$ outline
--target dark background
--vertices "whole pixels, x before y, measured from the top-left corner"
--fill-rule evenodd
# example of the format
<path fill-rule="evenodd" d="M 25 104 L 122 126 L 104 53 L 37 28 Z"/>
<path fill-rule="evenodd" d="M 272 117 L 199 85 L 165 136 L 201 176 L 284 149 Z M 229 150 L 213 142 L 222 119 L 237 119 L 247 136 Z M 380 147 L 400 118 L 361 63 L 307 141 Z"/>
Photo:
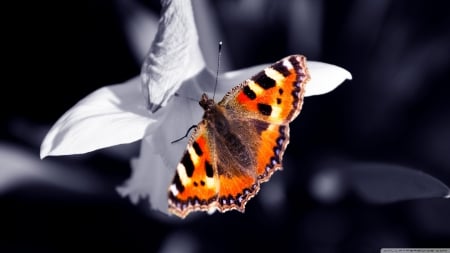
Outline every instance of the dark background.
<path fill-rule="evenodd" d="M 450 201 L 440 198 L 412 200 L 383 204 L 373 204 L 344 187 L 335 187 L 333 192 L 325 195 L 315 192 L 314 184 L 323 177 L 340 182 L 333 174 L 342 167 L 356 161 L 387 163 L 422 171 L 449 185 L 450 181 L 450 49 L 450 15 L 445 1 L 242 1 L 212 1 L 210 12 L 225 43 L 224 49 L 230 70 L 273 61 L 293 53 L 302 53 L 310 59 L 339 65 L 350 71 L 354 77 L 331 93 L 306 99 L 302 114 L 291 126 L 291 143 L 285 154 L 286 170 L 276 174 L 270 182 L 263 185 L 263 192 L 248 203 L 245 214 L 234 212 L 209 216 L 198 215 L 184 221 L 169 220 L 148 210 L 147 201 L 135 206 L 115 193 L 115 187 L 128 178 L 131 173 L 127 158 L 138 154 L 139 144 L 129 145 L 121 155 L 121 148 L 68 157 L 51 157 L 45 160 L 66 173 L 95 179 L 96 185 L 86 190 L 29 176 L 22 182 L 0 191 L 0 252 L 61 252 L 83 250 L 119 250 L 127 252 L 194 252 L 258 250 L 308 252 L 376 252 L 385 247 L 450 247 Z M 132 54 L 123 25 L 123 11 L 117 1 L 70 1 L 57 4 L 23 3 L 3 9 L 13 15 L 5 21 L 5 47 L 1 134 L 3 170 L 9 165 L 10 152 L 30 158 L 38 167 L 43 166 L 38 159 L 39 145 L 49 128 L 60 116 L 80 99 L 96 89 L 109 84 L 120 83 L 140 73 L 140 64 Z M 159 1 L 140 1 L 150 12 L 159 13 Z M 283 189 L 281 196 L 264 192 L 264 187 L 267 191 Z"/>

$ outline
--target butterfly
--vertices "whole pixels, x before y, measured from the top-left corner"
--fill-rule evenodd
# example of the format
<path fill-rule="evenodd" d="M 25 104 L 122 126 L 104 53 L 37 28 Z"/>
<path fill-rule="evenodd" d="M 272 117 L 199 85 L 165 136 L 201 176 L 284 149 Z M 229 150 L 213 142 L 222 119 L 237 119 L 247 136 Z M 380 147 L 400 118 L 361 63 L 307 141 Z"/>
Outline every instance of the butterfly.
<path fill-rule="evenodd" d="M 231 210 L 236 210 L 244 212 L 246 203 L 258 193 L 261 183 L 268 181 L 274 172 L 282 169 L 282 158 L 289 141 L 289 123 L 297 117 L 302 107 L 305 87 L 310 78 L 306 64 L 306 58 L 301 55 L 292 55 L 282 59 L 230 90 L 218 104 L 204 93 L 199 103 L 205 112 L 201 121 L 195 128 L 191 135 L 186 150 L 177 166 L 173 180 L 168 189 L 168 204 L 169 212 L 183 218 L 193 211 L 206 211 L 211 212 L 217 210 L 224 212 Z"/>

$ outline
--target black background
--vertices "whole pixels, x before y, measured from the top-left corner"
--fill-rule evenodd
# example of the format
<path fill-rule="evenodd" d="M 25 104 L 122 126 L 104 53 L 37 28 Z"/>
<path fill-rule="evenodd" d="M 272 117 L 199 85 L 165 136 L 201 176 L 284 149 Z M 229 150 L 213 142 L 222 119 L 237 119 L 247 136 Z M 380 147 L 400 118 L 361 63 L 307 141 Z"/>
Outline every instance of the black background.
<path fill-rule="evenodd" d="M 338 167 L 341 161 L 372 161 L 396 164 L 421 170 L 450 185 L 450 68 L 450 21 L 446 1 L 379 1 L 385 8 L 374 16 L 378 4 L 368 1 L 321 1 L 317 10 L 321 24 L 309 24 L 312 29 L 320 28 L 319 37 L 305 40 L 292 23 L 290 7 L 294 1 L 261 1 L 264 8 L 233 9 L 244 1 L 213 1 L 211 12 L 224 39 L 231 69 L 272 62 L 292 53 L 301 53 L 309 58 L 342 66 L 352 73 L 353 79 L 329 94 L 306 99 L 304 110 L 298 120 L 291 124 L 291 143 L 285 154 L 285 162 L 298 165 L 298 170 L 278 173 L 273 180 L 286 185 L 284 205 L 264 208 L 257 197 L 248 203 L 245 215 L 235 212 L 196 217 L 182 222 L 169 221 L 149 211 L 146 203 L 136 206 L 116 194 L 114 188 L 128 178 L 130 173 L 128 160 L 100 151 L 84 156 L 48 158 L 63 168 L 73 166 L 102 179 L 96 194 L 83 194 L 33 180 L 0 193 L 0 252 L 62 252 L 82 250 L 121 250 L 127 252 L 169 252 L 178 248 L 183 251 L 222 252 L 252 250 L 311 252 L 377 252 L 384 247 L 450 247 L 450 203 L 444 199 L 412 200 L 380 205 L 369 203 L 349 192 L 331 202 L 314 197 L 309 188 L 311 181 L 323 167 Z M 96 0 L 49 4 L 21 2 L 15 6 L 5 6 L 3 13 L 12 15 L 4 19 L 4 78 L 2 84 L 2 142 L 38 156 L 40 142 L 49 128 L 60 116 L 80 99 L 96 89 L 109 84 L 120 83 L 140 73 L 140 63 L 135 61 L 128 44 L 116 2 Z M 159 1 L 143 3 L 151 12 L 159 13 Z M 135 144 L 131 154 L 137 154 L 139 146 Z"/>

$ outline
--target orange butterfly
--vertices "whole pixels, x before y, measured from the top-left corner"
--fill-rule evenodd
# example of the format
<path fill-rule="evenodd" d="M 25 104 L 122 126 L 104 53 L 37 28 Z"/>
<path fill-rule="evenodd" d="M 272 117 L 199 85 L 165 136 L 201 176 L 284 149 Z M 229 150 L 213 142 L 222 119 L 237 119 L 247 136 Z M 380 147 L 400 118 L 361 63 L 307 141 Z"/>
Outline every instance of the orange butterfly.
<path fill-rule="evenodd" d="M 310 79 L 306 65 L 306 58 L 301 55 L 291 55 L 277 62 L 229 91 L 220 102 L 216 103 L 203 94 L 199 103 L 205 111 L 202 121 L 198 124 L 190 138 L 188 146 L 180 162 L 177 166 L 175 176 L 169 188 L 169 211 L 182 218 L 186 217 L 191 211 L 212 211 L 216 209 L 222 212 L 233 210 L 244 211 L 247 201 L 257 194 L 261 183 L 268 181 L 274 172 L 282 169 L 282 160 L 283 154 L 289 142 L 289 123 L 297 117 L 302 107 L 305 85 Z"/>

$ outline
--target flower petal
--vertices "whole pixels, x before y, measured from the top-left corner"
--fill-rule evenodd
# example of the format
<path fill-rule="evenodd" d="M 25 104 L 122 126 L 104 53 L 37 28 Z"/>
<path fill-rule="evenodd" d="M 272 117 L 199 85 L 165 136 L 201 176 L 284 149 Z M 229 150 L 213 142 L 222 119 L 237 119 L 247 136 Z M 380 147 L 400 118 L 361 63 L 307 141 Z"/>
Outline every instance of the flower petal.
<path fill-rule="evenodd" d="M 199 122 L 202 115 L 202 110 L 197 101 L 200 97 L 201 92 L 200 85 L 201 81 L 192 78 L 184 82 L 178 93 L 181 95 L 172 97 L 168 104 L 153 114 L 159 120 L 154 124 L 150 125 L 141 144 L 141 150 L 140 157 L 132 161 L 133 172 L 131 178 L 123 185 L 117 188 L 118 192 L 123 196 L 128 196 L 133 203 L 137 203 L 140 199 L 148 199 L 152 209 L 167 213 L 168 205 L 168 188 L 174 175 L 176 166 L 186 147 L 189 138 L 185 138 L 175 143 L 171 142 L 184 136 L 189 127 Z M 212 79 L 206 70 L 196 77 L 201 80 Z"/>
<path fill-rule="evenodd" d="M 146 108 L 139 90 L 140 78 L 136 77 L 123 84 L 104 87 L 92 93 L 79 102 L 62 116 L 55 124 L 44 139 L 41 146 L 41 158 L 51 155 L 65 155 L 86 153 L 94 150 L 115 145 L 133 142 L 143 138 L 146 128 L 155 120 L 151 118 Z"/>
<path fill-rule="evenodd" d="M 311 79 L 306 86 L 305 96 L 309 96 L 325 94 L 333 90 L 343 82 L 347 79 L 351 80 L 352 76 L 350 72 L 338 66 L 321 62 L 312 61 L 308 61 L 307 64 Z"/>
<path fill-rule="evenodd" d="M 142 84 L 144 95 L 148 102 L 149 109 L 153 112 L 166 105 L 169 99 L 179 88 L 184 80 L 194 76 L 206 66 L 198 43 L 198 36 L 194 19 L 191 1 L 180 1 L 162 0 L 162 16 L 160 20 L 158 30 L 149 52 L 143 64 L 141 72 Z"/>
<path fill-rule="evenodd" d="M 348 71 L 338 66 L 321 62 L 313 61 L 307 61 L 307 64 L 311 79 L 306 86 L 305 96 L 311 96 L 324 94 L 330 92 L 347 79 L 352 80 L 352 75 Z M 271 64 L 263 64 L 225 73 L 219 77 L 219 84 L 217 88 L 217 92 L 216 97 L 221 98 L 230 90 L 245 80 L 248 79 L 270 65 Z M 209 87 L 206 86 L 202 86 L 205 90 Z M 211 83 L 206 84 L 210 87 Z"/>
<path fill-rule="evenodd" d="M 148 143 L 153 143 L 155 142 L 153 137 L 147 137 L 142 141 L 141 155 L 138 159 L 134 159 L 131 161 L 132 171 L 132 176 L 121 186 L 117 187 L 118 193 L 123 197 L 129 197 L 132 203 L 137 204 L 140 199 L 148 199 L 150 203 L 151 208 L 159 211 L 168 214 L 168 186 L 172 177 L 170 170 L 168 170 L 161 157 L 154 149 L 157 145 L 148 145 Z"/>
<path fill-rule="evenodd" d="M 94 175 L 89 173 L 90 170 L 75 164 L 61 164 L 54 161 L 42 161 L 37 158 L 35 153 L 29 151 L 22 147 L 10 143 L 0 142 L 0 159 L 2 162 L 0 166 L 0 195 L 19 187 L 25 187 L 31 183 L 37 182 L 74 192 L 94 194 L 103 194 L 106 188 L 105 184 Z"/>
<path fill-rule="evenodd" d="M 437 179 L 423 172 L 396 165 L 376 163 L 358 163 L 348 167 L 348 178 L 352 187 L 362 198 L 371 203 L 389 203 L 397 201 L 424 198 L 430 198 L 443 197 L 448 198 L 450 195 L 450 190 L 446 185 Z"/>
<path fill-rule="evenodd" d="M 216 97 L 219 100 L 228 92 L 234 87 L 238 85 L 247 79 L 248 79 L 255 75 L 271 64 L 262 64 L 258 65 L 249 67 L 237 70 L 227 72 L 219 76 L 218 85 L 216 93 Z"/>

